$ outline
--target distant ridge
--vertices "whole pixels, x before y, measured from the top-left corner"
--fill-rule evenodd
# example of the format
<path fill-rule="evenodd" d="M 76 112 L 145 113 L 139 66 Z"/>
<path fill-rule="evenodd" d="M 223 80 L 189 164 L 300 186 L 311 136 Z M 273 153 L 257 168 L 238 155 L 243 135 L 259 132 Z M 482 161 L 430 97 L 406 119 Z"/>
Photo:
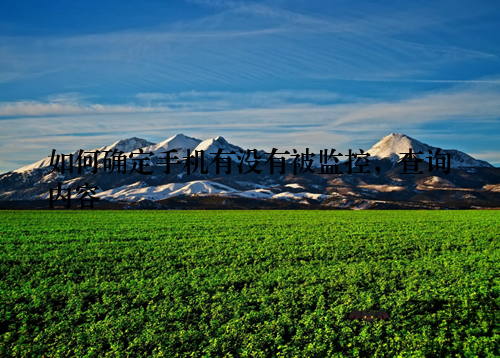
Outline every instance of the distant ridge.
<path fill-rule="evenodd" d="M 344 161 L 339 160 L 338 165 L 343 174 L 318 174 L 319 154 L 314 157 L 314 173 L 308 172 L 294 173 L 293 161 L 287 160 L 284 175 L 277 169 L 271 175 L 264 151 L 259 150 L 261 174 L 240 166 L 242 151 L 246 154 L 246 149 L 231 143 L 221 136 L 203 140 L 179 133 L 158 143 L 135 137 L 120 140 L 112 144 L 91 150 L 106 151 L 115 149 L 124 153 L 127 158 L 141 150 L 149 159 L 147 170 L 151 175 L 141 174 L 133 170 L 134 160 L 142 155 L 135 155 L 126 162 L 127 166 L 125 172 L 99 170 L 94 174 L 91 168 L 62 174 L 56 171 L 50 173 L 50 157 L 7 173 L 0 175 L 0 203 L 10 201 L 38 202 L 49 199 L 49 192 L 60 183 L 64 187 L 75 188 L 86 183 L 99 187 L 95 195 L 108 205 L 119 205 L 148 201 L 154 204 L 139 206 L 145 208 L 167 208 L 171 205 L 180 205 L 184 208 L 224 208 L 231 203 L 240 208 L 248 204 L 250 208 L 266 207 L 295 208 L 299 207 L 349 209 L 363 210 L 373 208 L 467 208 L 500 207 L 500 169 L 457 150 L 441 150 L 443 154 L 450 154 L 452 171 L 446 175 L 438 169 L 429 173 L 427 164 L 419 168 L 424 174 L 412 175 L 402 175 L 403 164 L 401 160 L 410 149 L 423 160 L 436 153 L 437 148 L 421 142 L 404 134 L 392 133 L 384 137 L 365 153 L 369 153 L 369 169 L 378 167 L 380 172 L 373 170 L 366 174 L 347 173 Z M 188 150 L 193 152 L 203 150 L 206 158 L 203 165 L 211 169 L 202 173 L 199 167 L 188 175 L 184 164 Z M 232 157 L 232 171 L 224 167 L 217 173 L 212 158 L 220 149 L 223 157 Z M 172 164 L 167 172 L 164 162 L 157 159 L 165 157 L 163 152 L 175 149 L 179 164 Z"/>

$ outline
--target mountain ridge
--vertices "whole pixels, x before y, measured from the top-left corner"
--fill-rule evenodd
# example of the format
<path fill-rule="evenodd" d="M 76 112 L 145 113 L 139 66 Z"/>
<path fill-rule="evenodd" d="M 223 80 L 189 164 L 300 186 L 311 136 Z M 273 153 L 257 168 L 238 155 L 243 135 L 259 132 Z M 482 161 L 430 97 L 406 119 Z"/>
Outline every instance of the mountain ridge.
<path fill-rule="evenodd" d="M 421 142 L 404 134 L 398 133 L 392 133 L 383 138 L 367 151 L 370 155 L 370 159 L 376 158 L 381 159 L 388 159 L 393 162 L 399 162 L 409 150 L 411 148 L 417 157 L 428 162 L 428 156 L 431 155 L 430 151 L 435 155 L 438 149 L 438 148 Z M 441 149 L 441 154 L 450 154 L 452 168 L 467 167 L 492 167 L 494 166 L 485 161 L 476 159 L 465 153 L 454 149 Z M 422 152 L 422 154 L 417 154 L 415 153 Z"/>
<path fill-rule="evenodd" d="M 101 171 L 95 174 L 88 168 L 80 173 L 47 173 L 50 167 L 50 157 L 8 173 L 0 175 L 0 202 L 20 200 L 25 201 L 35 201 L 49 198 L 48 191 L 59 183 L 74 188 L 85 183 L 99 187 L 96 194 L 101 200 L 116 203 L 148 200 L 162 202 L 161 206 L 147 205 L 143 207 L 168 207 L 168 202 L 174 202 L 178 205 L 186 200 L 194 205 L 212 205 L 214 201 L 205 197 L 226 197 L 239 203 L 251 201 L 251 208 L 257 205 L 255 200 L 267 201 L 279 200 L 288 201 L 290 207 L 303 206 L 325 208 L 339 208 L 366 209 L 374 207 L 407 207 L 422 208 L 431 205 L 438 207 L 476 207 L 500 205 L 500 169 L 457 150 L 441 150 L 445 154 L 449 152 L 453 170 L 448 174 L 437 171 L 431 173 L 424 170 L 424 175 L 403 175 L 401 159 L 410 148 L 415 152 L 422 151 L 421 157 L 425 160 L 426 151 L 438 149 L 401 133 L 392 133 L 382 138 L 365 153 L 369 153 L 370 168 L 376 166 L 382 169 L 380 173 L 324 175 L 318 173 L 302 172 L 294 174 L 293 163 L 287 160 L 285 173 L 270 172 L 268 163 L 260 174 L 243 169 L 244 174 L 240 174 L 239 159 L 241 147 L 232 144 L 221 136 L 203 140 L 179 133 L 158 143 L 135 137 L 120 140 L 108 146 L 99 147 L 95 150 L 129 150 L 126 155 L 143 150 L 144 154 L 132 157 L 149 157 L 151 166 L 146 168 L 154 173 L 148 176 L 132 171 L 132 160 L 127 160 L 127 174 Z M 179 151 L 175 154 L 180 162 L 188 151 L 204 150 L 207 157 L 212 157 L 220 149 L 233 160 L 230 171 L 216 174 L 210 159 L 204 162 L 211 168 L 208 174 L 197 172 L 187 176 L 182 164 L 171 166 L 171 173 L 165 173 L 165 168 L 158 160 L 160 153 L 174 148 Z M 345 161 L 337 164 L 345 171 Z M 266 160 L 265 156 L 261 161 L 262 166 Z M 237 154 L 226 154 L 233 151 Z"/>

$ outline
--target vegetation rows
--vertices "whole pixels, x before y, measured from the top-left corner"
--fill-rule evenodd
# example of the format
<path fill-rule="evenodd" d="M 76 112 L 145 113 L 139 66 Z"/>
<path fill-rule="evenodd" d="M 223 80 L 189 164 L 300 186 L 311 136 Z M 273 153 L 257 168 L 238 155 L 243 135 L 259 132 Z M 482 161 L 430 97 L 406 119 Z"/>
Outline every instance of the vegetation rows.
<path fill-rule="evenodd" d="M 500 211 L 78 211 L 0 211 L 0 357 L 399 357 L 500 357 Z M 366 322 L 347 318 L 351 310 L 385 309 L 391 317 L 385 321 Z"/>

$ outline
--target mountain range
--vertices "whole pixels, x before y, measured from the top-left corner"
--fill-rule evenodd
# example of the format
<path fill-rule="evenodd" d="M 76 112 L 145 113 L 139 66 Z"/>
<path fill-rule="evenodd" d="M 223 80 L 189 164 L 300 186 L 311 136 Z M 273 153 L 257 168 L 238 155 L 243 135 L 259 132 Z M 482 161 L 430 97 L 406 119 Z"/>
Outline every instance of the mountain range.
<path fill-rule="evenodd" d="M 49 191 L 61 183 L 63 188 L 69 186 L 74 189 L 87 183 L 93 187 L 98 187 L 94 196 L 99 198 L 94 207 L 105 209 L 165 209 L 188 208 L 204 209 L 221 208 L 264 208 L 377 209 L 430 208 L 435 209 L 500 208 L 500 169 L 458 150 L 444 149 L 439 152 L 450 160 L 450 172 L 429 168 L 433 161 L 432 157 L 439 149 L 402 134 L 392 133 L 379 141 L 366 151 L 368 161 L 364 170 L 371 173 L 348 173 L 350 167 L 355 172 L 355 158 L 350 164 L 344 159 L 337 162 L 341 174 L 319 174 L 321 164 L 336 164 L 332 157 L 320 164 L 318 152 L 313 159 L 311 169 L 294 174 L 294 162 L 290 158 L 284 163 L 285 171 L 281 173 L 278 164 L 272 171 L 270 163 L 264 164 L 266 160 L 273 161 L 269 153 L 259 149 L 255 154 L 262 160 L 258 167 L 262 173 L 253 172 L 246 162 L 241 162 L 242 154 L 246 154 L 246 149 L 230 143 L 221 136 L 204 141 L 181 134 L 175 135 L 159 143 L 155 143 L 136 137 L 120 140 L 110 145 L 92 149 L 85 152 L 98 152 L 98 170 L 95 174 L 92 167 L 85 167 L 80 173 L 74 168 L 73 173 L 54 171 L 49 156 L 34 163 L 0 175 L 0 208 L 49 208 Z M 103 169 L 105 151 L 122 152 L 127 158 L 126 173 L 110 172 Z M 209 173 L 203 174 L 200 170 L 188 175 L 185 168 L 187 154 L 203 150 L 205 154 L 205 164 Z M 418 165 L 422 174 L 405 173 L 405 154 L 411 149 L 422 162 Z M 180 164 L 172 164 L 170 173 L 165 173 L 166 166 L 160 160 L 164 152 L 174 150 Z M 134 160 L 130 158 L 132 152 L 135 159 L 149 158 L 143 162 L 150 164 L 146 169 L 153 172 L 150 176 L 134 172 Z M 222 165 L 220 171 L 216 174 L 215 153 L 222 149 L 221 158 L 231 157 L 231 171 Z M 73 161 L 77 158 L 79 150 L 74 150 Z M 67 156 L 64 164 L 68 169 L 70 162 Z M 255 160 L 252 153 L 249 162 Z"/>

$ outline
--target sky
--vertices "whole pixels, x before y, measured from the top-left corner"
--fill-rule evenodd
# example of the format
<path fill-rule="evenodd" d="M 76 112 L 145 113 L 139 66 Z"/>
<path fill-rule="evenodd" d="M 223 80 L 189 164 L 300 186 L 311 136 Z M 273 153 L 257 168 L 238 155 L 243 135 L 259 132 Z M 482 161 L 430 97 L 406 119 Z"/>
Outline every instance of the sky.
<path fill-rule="evenodd" d="M 325 148 L 367 150 L 389 133 L 402 133 L 435 147 L 460 150 L 500 167 L 500 2 L 475 0 L 432 1 L 296 0 L 234 1 L 230 0 L 40 1 L 0 1 L 0 174 L 48 157 L 54 148 L 60 153 L 69 153 L 81 148 L 88 150 L 134 136 L 157 142 L 179 133 L 205 140 L 219 136 L 246 149 L 320 149 Z"/>

